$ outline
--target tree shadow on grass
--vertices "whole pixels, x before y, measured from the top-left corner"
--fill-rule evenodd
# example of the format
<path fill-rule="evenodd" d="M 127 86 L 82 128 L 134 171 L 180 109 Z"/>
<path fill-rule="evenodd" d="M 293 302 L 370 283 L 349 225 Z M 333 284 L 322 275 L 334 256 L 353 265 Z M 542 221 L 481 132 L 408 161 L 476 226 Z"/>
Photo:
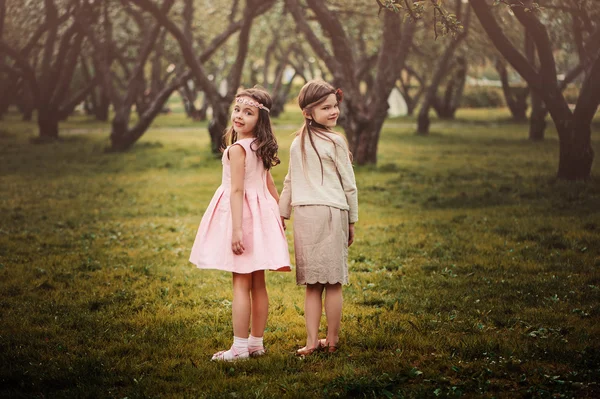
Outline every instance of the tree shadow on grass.
<path fill-rule="evenodd" d="M 4 163 L 0 171 L 0 176 L 20 176 L 24 178 L 39 178 L 48 179 L 83 176 L 94 174 L 113 174 L 126 171 L 137 173 L 155 169 L 192 169 L 216 166 L 219 161 L 208 148 L 192 147 L 176 147 L 166 148 L 161 141 L 143 141 L 134 145 L 129 151 L 118 153 L 105 151 L 108 145 L 107 139 L 102 139 L 97 136 L 73 135 L 39 145 L 34 145 L 24 140 L 14 141 L 12 136 L 7 136 L 8 143 L 0 149 L 0 155 L 3 159 Z M 0 143 L 3 141 L 0 135 Z"/>
<path fill-rule="evenodd" d="M 465 124 L 456 124 L 455 126 L 436 126 L 436 130 L 431 131 L 427 136 L 418 135 L 414 130 L 388 128 L 385 133 L 380 142 L 380 146 L 384 146 L 386 143 L 395 144 L 409 144 L 424 148 L 432 148 L 440 146 L 444 146 L 454 148 L 471 148 L 474 150 L 485 150 L 502 148 L 504 150 L 521 150 L 525 148 L 537 149 L 542 148 L 556 148 L 558 144 L 558 138 L 555 133 L 548 135 L 544 141 L 532 141 L 527 138 L 527 131 L 523 131 L 522 136 L 507 135 L 507 137 L 502 137 L 497 134 L 489 134 L 479 126 L 474 131 L 472 126 L 465 126 Z M 445 127 L 449 130 L 439 130 Z M 491 125 L 489 129 L 495 129 Z"/>
<path fill-rule="evenodd" d="M 391 202 L 400 207 L 408 203 L 416 204 L 424 209 L 457 210 L 508 207 L 523 207 L 536 214 L 576 215 L 582 217 L 596 212 L 600 207 L 600 179 L 593 177 L 584 182 L 573 182 L 563 181 L 552 176 L 520 175 L 510 171 L 504 171 L 502 166 L 498 170 L 478 168 L 466 170 L 455 169 L 440 171 L 435 174 L 427 171 L 390 163 L 381 165 L 378 171 L 396 174 L 383 185 L 366 185 L 361 187 L 368 203 L 375 200 Z"/>
<path fill-rule="evenodd" d="M 556 212 L 564 211 L 589 212 L 597 211 L 600 207 L 600 179 L 592 178 L 585 182 L 569 182 L 560 180 L 554 177 L 531 177 L 526 179 L 512 180 L 496 180 L 482 187 L 471 186 L 469 191 L 462 191 L 457 195 L 441 198 L 433 198 L 427 202 L 428 206 L 436 208 L 463 208 L 483 206 L 539 204 L 548 206 L 549 210 Z"/>

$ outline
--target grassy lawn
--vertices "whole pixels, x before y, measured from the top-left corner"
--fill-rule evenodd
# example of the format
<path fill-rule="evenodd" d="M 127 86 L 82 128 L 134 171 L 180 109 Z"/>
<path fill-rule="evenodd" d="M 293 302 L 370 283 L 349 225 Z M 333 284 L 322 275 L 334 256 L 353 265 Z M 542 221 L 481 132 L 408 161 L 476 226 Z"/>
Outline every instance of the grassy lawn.
<path fill-rule="evenodd" d="M 295 285 L 294 273 L 269 273 L 270 315 L 265 340 L 268 356 L 232 365 L 209 362 L 211 354 L 231 345 L 231 276 L 223 272 L 197 270 L 187 259 L 200 219 L 221 177 L 221 162 L 209 154 L 206 123 L 195 123 L 176 113 L 160 116 L 152 128 L 127 154 L 106 153 L 109 126 L 78 117 L 62 124 L 61 142 L 31 145 L 36 124 L 19 122 L 17 115 L 0 123 L 0 397 L 240 397 L 507 397 L 600 397 L 600 209 L 600 163 L 596 160 L 591 181 L 573 184 L 555 180 L 559 148 L 555 131 L 550 126 L 544 143 L 527 141 L 527 126 L 508 123 L 506 110 L 464 110 L 450 123 L 434 120 L 430 137 L 416 137 L 412 118 L 397 118 L 387 122 L 381 137 L 378 166 L 356 167 L 360 206 L 357 240 L 350 250 L 351 284 L 343 289 L 345 300 L 340 352 L 332 356 L 319 355 L 301 360 L 293 352 L 304 343 L 303 289 Z M 272 171 L 280 189 L 287 168 L 288 150 L 300 114 L 289 110 L 276 124 L 283 165 Z M 595 124 L 593 139 L 597 159 L 600 152 L 600 128 Z M 292 251 L 292 228 L 287 233 Z"/>

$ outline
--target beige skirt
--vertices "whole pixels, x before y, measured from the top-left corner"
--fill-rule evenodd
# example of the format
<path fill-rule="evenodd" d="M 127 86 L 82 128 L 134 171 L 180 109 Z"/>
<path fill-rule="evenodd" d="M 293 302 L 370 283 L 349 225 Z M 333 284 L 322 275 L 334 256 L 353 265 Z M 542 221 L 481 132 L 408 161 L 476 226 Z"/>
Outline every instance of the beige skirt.
<path fill-rule="evenodd" d="M 296 279 L 298 285 L 313 284 L 319 283 L 324 284 L 348 284 L 348 211 L 332 207 L 320 205 L 294 206 L 294 242 L 296 266 Z"/>

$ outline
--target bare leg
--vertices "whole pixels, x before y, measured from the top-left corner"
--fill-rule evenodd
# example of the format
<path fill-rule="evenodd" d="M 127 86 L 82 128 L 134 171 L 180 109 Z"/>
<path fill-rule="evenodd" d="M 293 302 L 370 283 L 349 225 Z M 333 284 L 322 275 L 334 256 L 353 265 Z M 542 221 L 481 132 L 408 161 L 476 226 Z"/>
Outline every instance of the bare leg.
<path fill-rule="evenodd" d="M 212 360 L 221 361 L 234 361 L 240 359 L 244 359 L 249 357 L 248 346 L 248 332 L 250 321 L 251 306 L 250 293 L 252 286 L 252 278 L 251 274 L 243 274 L 233 273 L 233 292 L 232 315 L 234 337 L 233 344 L 229 350 L 219 351 L 213 355 Z"/>
<path fill-rule="evenodd" d="M 252 274 L 243 274 L 233 273 L 233 296 L 232 311 L 233 331 L 235 337 L 248 338 L 248 330 L 250 322 L 251 308 L 250 292 L 252 287 Z"/>
<path fill-rule="evenodd" d="M 342 314 L 343 297 L 342 294 L 342 285 L 338 283 L 339 284 L 327 284 L 325 291 L 325 308 L 327 323 L 327 337 L 326 342 L 331 346 L 336 346 L 339 340 L 339 336 Z"/>
<path fill-rule="evenodd" d="M 306 288 L 305 305 L 305 317 L 307 336 L 306 349 L 310 349 L 315 348 L 318 344 L 318 333 L 322 311 L 322 293 L 325 285 L 317 283 L 318 284 L 307 284 Z"/>
<path fill-rule="evenodd" d="M 264 270 L 252 272 L 252 278 L 251 297 L 252 301 L 251 308 L 251 335 L 258 338 L 263 336 L 267 321 L 268 315 L 268 296 L 266 288 Z"/>

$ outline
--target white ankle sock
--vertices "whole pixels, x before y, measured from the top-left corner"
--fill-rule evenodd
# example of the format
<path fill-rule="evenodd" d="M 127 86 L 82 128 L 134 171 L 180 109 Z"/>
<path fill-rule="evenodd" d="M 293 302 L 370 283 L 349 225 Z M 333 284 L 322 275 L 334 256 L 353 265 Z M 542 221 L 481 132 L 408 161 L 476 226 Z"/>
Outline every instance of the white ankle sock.
<path fill-rule="evenodd" d="M 255 337 L 251 335 L 250 335 L 248 339 L 248 347 L 263 347 L 263 337 Z"/>
<path fill-rule="evenodd" d="M 234 337 L 233 346 L 236 350 L 239 355 L 247 354 L 248 352 L 248 343 L 249 339 L 247 338 Z"/>

